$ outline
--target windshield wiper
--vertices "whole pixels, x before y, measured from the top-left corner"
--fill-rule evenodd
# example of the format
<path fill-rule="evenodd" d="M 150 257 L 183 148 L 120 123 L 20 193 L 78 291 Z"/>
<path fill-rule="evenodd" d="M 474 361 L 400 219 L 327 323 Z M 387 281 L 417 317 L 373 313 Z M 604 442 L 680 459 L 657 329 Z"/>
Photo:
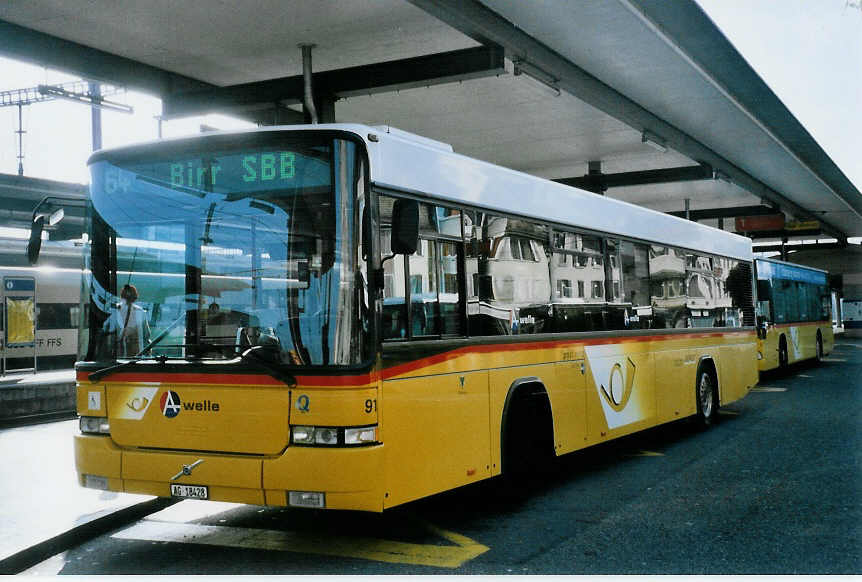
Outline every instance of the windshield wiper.
<path fill-rule="evenodd" d="M 296 378 L 291 374 L 256 355 L 256 352 L 268 346 L 254 346 L 241 353 L 240 357 L 240 361 L 251 363 L 264 370 L 276 379 L 281 381 L 291 388 L 295 388 L 297 384 Z"/>
<path fill-rule="evenodd" d="M 143 359 L 138 357 L 133 359 L 106 367 L 91 373 L 87 376 L 89 380 L 94 383 L 104 376 L 123 368 L 132 366 Z"/>
<path fill-rule="evenodd" d="M 138 362 L 150 358 L 144 358 L 136 356 L 128 361 L 117 363 L 88 374 L 88 379 L 92 382 L 96 382 L 101 378 L 118 370 L 128 367 L 130 367 Z M 168 360 L 167 356 L 161 355 L 151 359 L 163 364 Z"/>
<path fill-rule="evenodd" d="M 88 375 L 88 379 L 92 382 L 96 382 L 101 378 L 114 372 L 133 365 L 142 360 L 154 361 L 165 364 L 168 359 L 184 359 L 182 358 L 170 358 L 165 355 L 159 355 L 152 358 L 141 356 L 160 339 L 162 339 L 163 335 L 153 341 L 143 350 L 131 359 L 111 365 L 96 371 Z M 233 344 L 198 343 L 200 344 L 170 344 L 162 347 L 192 347 L 206 350 L 207 349 L 215 351 L 222 352 L 227 348 L 234 349 Z M 197 359 L 186 355 L 185 360 Z"/>
<path fill-rule="evenodd" d="M 185 318 L 186 313 L 184 312 L 161 332 L 157 337 L 152 340 L 131 359 L 125 362 L 117 363 L 94 372 L 88 375 L 88 379 L 92 382 L 96 382 L 101 378 L 123 368 L 131 366 L 144 359 L 142 355 L 149 351 L 152 347 L 159 343 L 175 326 Z M 154 359 L 164 364 L 167 359 L 167 356 L 158 356 Z"/>

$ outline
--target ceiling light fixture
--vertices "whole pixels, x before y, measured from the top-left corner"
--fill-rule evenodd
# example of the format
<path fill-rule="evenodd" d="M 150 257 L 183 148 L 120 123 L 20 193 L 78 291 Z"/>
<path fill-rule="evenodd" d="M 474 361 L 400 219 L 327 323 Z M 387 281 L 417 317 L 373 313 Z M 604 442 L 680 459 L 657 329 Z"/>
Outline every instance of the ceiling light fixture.
<path fill-rule="evenodd" d="M 648 131 L 644 130 L 642 134 L 642 143 L 643 143 L 663 153 L 667 152 L 668 148 L 664 139 Z"/>
<path fill-rule="evenodd" d="M 713 173 L 713 178 L 716 180 L 720 180 L 728 183 L 732 183 L 730 176 L 726 173 L 719 169 L 715 169 Z"/>
<path fill-rule="evenodd" d="M 561 91 L 558 85 L 560 80 L 522 59 L 513 59 L 514 70 L 513 73 L 516 76 L 526 75 L 527 78 L 537 82 L 535 85 L 555 97 L 561 96 Z"/>

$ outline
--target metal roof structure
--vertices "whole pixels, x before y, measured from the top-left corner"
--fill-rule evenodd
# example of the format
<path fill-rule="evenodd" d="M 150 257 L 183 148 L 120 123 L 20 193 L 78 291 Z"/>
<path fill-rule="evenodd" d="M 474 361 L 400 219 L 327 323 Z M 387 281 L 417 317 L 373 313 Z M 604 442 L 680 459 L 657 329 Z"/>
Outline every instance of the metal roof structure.
<path fill-rule="evenodd" d="M 303 119 L 300 44 L 313 43 L 315 94 L 325 121 L 389 125 L 452 144 L 456 152 L 532 174 L 605 191 L 606 195 L 661 211 L 682 211 L 684 199 L 705 223 L 715 225 L 718 217 L 781 211 L 797 219 L 820 221 L 820 234 L 840 239 L 862 235 L 862 195 L 693 0 L 617 0 L 521 2 L 514 0 L 259 0 L 252 4 L 187 0 L 31 0 L 0 4 L 0 54 L 161 96 L 167 115 L 184 115 L 218 109 L 268 122 L 294 123 Z"/>

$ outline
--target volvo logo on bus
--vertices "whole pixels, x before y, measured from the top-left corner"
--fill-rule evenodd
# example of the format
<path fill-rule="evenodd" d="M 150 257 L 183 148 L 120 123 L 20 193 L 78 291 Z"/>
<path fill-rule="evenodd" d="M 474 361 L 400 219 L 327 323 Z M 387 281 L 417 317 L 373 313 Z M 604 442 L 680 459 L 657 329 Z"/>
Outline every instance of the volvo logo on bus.
<path fill-rule="evenodd" d="M 181 403 L 179 395 L 173 391 L 166 391 L 162 396 L 160 402 L 160 407 L 164 416 L 168 418 L 174 418 L 179 414 L 181 407 Z"/>

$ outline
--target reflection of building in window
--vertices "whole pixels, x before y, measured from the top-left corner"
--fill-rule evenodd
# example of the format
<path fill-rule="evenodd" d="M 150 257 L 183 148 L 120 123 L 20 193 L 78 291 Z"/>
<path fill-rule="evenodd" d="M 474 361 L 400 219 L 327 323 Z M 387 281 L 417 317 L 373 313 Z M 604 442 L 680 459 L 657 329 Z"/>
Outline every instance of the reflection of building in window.
<path fill-rule="evenodd" d="M 423 279 L 422 275 L 410 275 L 410 290 L 411 294 L 419 294 L 423 292 Z"/>
<path fill-rule="evenodd" d="M 559 297 L 570 298 L 574 296 L 572 294 L 573 290 L 571 283 L 571 280 L 565 279 L 557 279 L 557 293 Z"/>

